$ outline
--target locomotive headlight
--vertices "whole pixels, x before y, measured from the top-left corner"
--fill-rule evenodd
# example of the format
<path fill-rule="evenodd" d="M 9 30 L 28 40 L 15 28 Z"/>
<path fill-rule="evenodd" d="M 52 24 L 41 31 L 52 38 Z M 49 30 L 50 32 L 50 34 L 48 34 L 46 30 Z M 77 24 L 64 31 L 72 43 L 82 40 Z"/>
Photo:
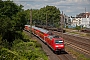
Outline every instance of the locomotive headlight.
<path fill-rule="evenodd" d="M 58 47 L 60 46 L 55 46 Z"/>
<path fill-rule="evenodd" d="M 65 45 L 60 45 L 62 47 Z"/>

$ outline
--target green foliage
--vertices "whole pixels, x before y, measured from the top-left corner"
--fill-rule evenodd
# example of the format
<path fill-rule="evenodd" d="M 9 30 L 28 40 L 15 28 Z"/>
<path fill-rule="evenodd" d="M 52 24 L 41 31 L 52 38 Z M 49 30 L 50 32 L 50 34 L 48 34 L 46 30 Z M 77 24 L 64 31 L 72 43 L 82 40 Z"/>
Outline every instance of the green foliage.
<path fill-rule="evenodd" d="M 38 48 L 36 47 L 41 47 L 42 48 L 41 44 L 37 42 L 36 41 L 35 47 Z"/>
<path fill-rule="evenodd" d="M 47 21 L 48 23 L 47 24 L 50 26 L 55 26 L 55 27 L 59 25 L 58 23 L 60 20 L 60 13 L 59 9 L 54 6 L 48 6 L 47 4 L 47 6 L 40 9 L 32 9 L 32 14 L 33 24 L 40 25 L 41 24 L 42 25 L 46 25 L 46 16 L 47 14 Z M 30 20 L 30 10 L 26 10 L 25 13 L 26 11 L 27 17 L 25 17 L 29 20 Z M 29 22 L 30 21 L 28 21 L 28 22 Z"/>
<path fill-rule="evenodd" d="M 22 5 L 18 6 L 17 4 L 13 3 L 13 1 L 8 1 L 10 0 L 6 1 L 0 1 L 0 35 L 2 36 L 2 40 L 6 40 L 11 43 L 12 42 L 16 39 L 14 38 L 20 38 L 18 35 L 17 31 L 21 31 L 21 33 L 23 29 L 25 24 L 26 24 L 26 17 L 24 16 L 26 16 L 23 9 L 22 10 Z"/>
<path fill-rule="evenodd" d="M 0 34 L 0 45 L 2 42 L 2 36 Z"/>
<path fill-rule="evenodd" d="M 81 28 L 81 26 L 76 26 L 76 28 L 75 29 L 79 31 Z"/>
<path fill-rule="evenodd" d="M 27 21 L 27 24 L 30 24 L 30 10 L 28 9 L 29 10 L 25 10 L 26 17 L 25 15 L 25 17 Z"/>
<path fill-rule="evenodd" d="M 68 28 L 68 26 L 65 27 Z"/>
<path fill-rule="evenodd" d="M 41 19 L 42 20 L 46 21 L 46 13 L 47 15 L 47 21 L 48 23 L 46 24 L 50 25 L 55 25 L 56 27 L 56 25 L 60 19 L 59 16 L 60 16 L 60 12 L 59 9 L 58 9 L 54 6 L 48 6 L 48 5 L 45 7 L 40 9 L 41 14 L 40 15 L 42 16 Z M 43 23 L 45 24 L 47 23 Z"/>
<path fill-rule="evenodd" d="M 41 48 L 41 45 L 38 43 L 34 41 L 30 41 L 30 42 L 24 42 L 19 40 L 15 40 L 15 41 L 13 41 L 13 47 L 12 47 L 12 51 L 16 51 L 19 55 L 26 59 L 26 60 L 39 60 L 42 59 L 42 60 L 47 60 L 47 58 L 44 52 L 40 49 Z M 36 45 L 37 44 L 37 45 Z M 39 45 L 38 44 L 39 44 Z M 39 45 L 40 45 L 40 46 Z M 40 58 L 40 59 L 39 58 Z"/>
<path fill-rule="evenodd" d="M 23 6 L 22 5 L 18 6 L 17 4 L 13 3 L 13 1 L 9 1 L 9 0 L 8 1 L 4 1 L 0 0 L 0 60 L 41 60 L 39 59 L 43 60 L 47 60 L 47 56 L 44 54 L 43 53 L 42 49 L 41 51 L 41 46 L 38 42 L 37 44 L 37 41 L 32 41 L 29 39 L 25 37 L 24 36 L 22 33 L 25 23 L 26 25 L 26 20 L 29 20 L 26 18 L 30 16 L 29 15 L 27 16 L 26 17 L 26 13 L 22 8 Z"/>
<path fill-rule="evenodd" d="M 0 48 L 4 47 L 5 48 L 9 48 L 9 44 L 10 46 L 9 42 L 6 41 L 8 40 L 3 40 L 1 44 L 0 45 L 1 46 L 3 47 Z"/>
<path fill-rule="evenodd" d="M 16 39 L 12 42 L 12 46 L 9 51 L 8 47 L 7 49 L 8 45 L 7 39 L 6 41 L 4 40 L 3 44 L 4 42 L 3 47 L 0 48 L 0 60 L 48 60 L 48 58 L 45 53 L 46 52 L 42 52 L 44 51 L 40 48 L 42 48 L 41 44 L 39 44 L 36 40 L 30 39 L 28 39 L 30 38 L 25 36 L 29 36 L 27 34 L 23 33 L 24 40 L 31 40 L 29 41 L 24 41 L 20 39 Z M 20 33 L 19 31 L 18 33 Z M 6 45 L 7 47 L 5 47 Z M 0 44 L 0 46 L 1 46 L 1 45 Z"/>
<path fill-rule="evenodd" d="M 19 54 L 13 51 L 11 51 L 5 48 L 1 48 L 3 49 L 0 49 L 0 60 L 27 60 L 19 55 L 17 55 Z"/>

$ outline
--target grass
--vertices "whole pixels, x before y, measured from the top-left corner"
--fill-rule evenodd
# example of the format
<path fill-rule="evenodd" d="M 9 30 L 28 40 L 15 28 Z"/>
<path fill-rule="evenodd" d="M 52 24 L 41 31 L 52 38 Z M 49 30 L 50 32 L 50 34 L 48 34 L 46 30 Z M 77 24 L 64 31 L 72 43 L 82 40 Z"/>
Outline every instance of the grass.
<path fill-rule="evenodd" d="M 90 58 L 88 58 L 83 54 L 80 53 L 68 46 L 65 47 L 65 48 L 68 53 L 72 54 L 72 56 L 76 58 L 78 60 L 90 60 Z"/>

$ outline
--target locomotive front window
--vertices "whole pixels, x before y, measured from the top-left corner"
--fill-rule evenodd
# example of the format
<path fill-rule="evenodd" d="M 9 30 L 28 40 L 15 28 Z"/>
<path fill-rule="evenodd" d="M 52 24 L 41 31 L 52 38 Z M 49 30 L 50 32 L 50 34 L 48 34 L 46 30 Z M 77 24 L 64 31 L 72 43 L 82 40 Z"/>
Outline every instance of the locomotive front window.
<path fill-rule="evenodd" d="M 55 43 L 58 44 L 62 44 L 64 42 L 61 40 L 55 40 Z"/>

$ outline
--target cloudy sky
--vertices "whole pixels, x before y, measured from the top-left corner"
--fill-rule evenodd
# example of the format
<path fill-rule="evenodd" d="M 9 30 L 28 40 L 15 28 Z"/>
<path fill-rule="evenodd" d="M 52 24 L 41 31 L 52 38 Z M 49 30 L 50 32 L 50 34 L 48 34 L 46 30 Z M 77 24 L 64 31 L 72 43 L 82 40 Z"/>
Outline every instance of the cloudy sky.
<path fill-rule="evenodd" d="M 47 5 L 51 6 L 55 6 L 61 10 L 59 11 L 61 11 L 65 12 L 63 13 L 69 16 L 74 16 L 80 13 L 81 13 L 85 12 L 85 7 L 86 9 L 86 11 L 89 12 L 90 12 L 90 0 L 13 0 L 16 4 L 20 4 L 23 5 L 25 10 L 28 9 L 32 9 L 30 8 L 35 9 L 39 9 Z M 6 0 L 2 0 L 4 1 Z"/>

